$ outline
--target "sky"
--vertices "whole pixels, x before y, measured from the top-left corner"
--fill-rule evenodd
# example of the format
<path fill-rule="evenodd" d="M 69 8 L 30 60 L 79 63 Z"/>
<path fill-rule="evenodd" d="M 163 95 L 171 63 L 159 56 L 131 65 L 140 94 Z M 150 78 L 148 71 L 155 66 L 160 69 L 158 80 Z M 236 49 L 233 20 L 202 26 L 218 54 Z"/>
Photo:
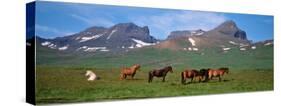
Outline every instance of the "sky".
<path fill-rule="evenodd" d="M 158 39 L 166 39 L 171 31 L 180 30 L 191 30 L 202 29 L 207 31 L 214 28 L 225 21 L 229 20 L 233 20 L 237 25 L 242 30 L 246 31 L 248 39 L 255 41 L 260 41 L 269 39 L 273 39 L 273 16 L 260 15 L 240 14 L 229 13 L 209 12 L 200 11 L 180 10 L 167 9 L 147 8 L 136 7 L 118 6 L 101 5 L 89 4 L 69 3 L 57 2 L 49 2 L 41 1 L 36 3 L 36 23 L 35 25 L 36 35 L 40 36 L 44 38 L 52 38 L 65 36 L 80 32 L 90 27 L 95 26 L 111 27 L 112 26 L 119 23 L 125 23 L 132 22 L 141 27 L 148 26 L 150 31 L 150 35 L 151 35 Z"/>

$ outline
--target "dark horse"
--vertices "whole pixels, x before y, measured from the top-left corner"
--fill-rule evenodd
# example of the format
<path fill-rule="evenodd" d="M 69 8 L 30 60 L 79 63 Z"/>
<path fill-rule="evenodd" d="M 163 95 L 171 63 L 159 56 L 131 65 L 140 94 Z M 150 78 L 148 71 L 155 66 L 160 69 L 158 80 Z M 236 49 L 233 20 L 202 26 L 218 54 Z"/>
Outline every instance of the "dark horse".
<path fill-rule="evenodd" d="M 187 79 L 191 79 L 191 82 L 189 83 L 192 83 L 194 78 L 197 78 L 199 82 L 201 82 L 206 74 L 205 75 L 206 71 L 202 69 L 199 71 L 194 69 L 188 70 L 190 69 L 187 69 L 181 73 L 181 83 L 184 84 L 185 84 L 185 83 Z"/>
<path fill-rule="evenodd" d="M 167 66 L 167 67 L 160 69 L 157 70 L 155 69 L 149 72 L 149 80 L 148 81 L 149 83 L 152 82 L 154 76 L 159 77 L 163 77 L 163 80 L 161 81 L 165 82 L 165 78 L 168 72 L 170 71 L 172 74 L 173 71 L 171 66 Z"/>
<path fill-rule="evenodd" d="M 203 82 L 207 82 L 209 77 L 208 72 L 210 69 L 210 68 L 207 69 L 203 68 L 205 69 L 200 69 L 200 73 L 202 77 L 203 80 L 204 78 Z"/>

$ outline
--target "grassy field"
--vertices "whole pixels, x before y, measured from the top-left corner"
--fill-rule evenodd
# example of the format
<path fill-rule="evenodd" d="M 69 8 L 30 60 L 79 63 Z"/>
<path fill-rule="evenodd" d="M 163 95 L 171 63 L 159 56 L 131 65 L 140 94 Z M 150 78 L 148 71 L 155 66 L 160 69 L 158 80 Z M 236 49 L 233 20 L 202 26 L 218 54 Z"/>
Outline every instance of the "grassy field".
<path fill-rule="evenodd" d="M 183 70 L 174 70 L 174 73 L 169 73 L 167 77 L 166 82 L 161 82 L 161 79 L 155 78 L 152 83 L 147 83 L 147 70 L 143 70 L 136 73 L 136 79 L 132 80 L 131 79 L 125 80 L 119 80 L 119 70 L 109 71 L 100 70 L 96 70 L 92 69 L 101 77 L 101 79 L 93 82 L 88 82 L 86 77 L 84 75 L 86 69 L 73 67 L 71 68 L 47 67 L 37 67 L 36 90 L 36 102 L 40 104 L 41 103 L 59 103 L 74 102 L 97 101 L 119 100 L 123 99 L 146 98 L 157 97 L 186 96 L 208 94 L 230 93 L 239 92 L 260 91 L 273 90 L 273 69 L 251 70 L 231 70 L 229 75 L 224 76 L 222 83 L 217 80 L 213 80 L 207 83 L 195 83 L 184 85 L 180 84 L 180 72 Z"/>
<path fill-rule="evenodd" d="M 227 53 L 223 53 L 213 48 L 204 50 L 197 52 L 177 51 L 173 51 L 165 49 L 161 49 L 145 48 L 140 50 L 136 50 L 121 54 L 108 54 L 104 53 L 100 54 L 70 54 L 48 50 L 41 48 L 37 48 L 36 87 L 36 102 L 40 104 L 51 103 L 81 102 L 90 101 L 102 101 L 126 99 L 161 97 L 182 96 L 228 93 L 241 92 L 273 90 L 273 46 L 262 46 L 255 50 L 240 51 L 239 49 L 233 49 Z M 224 81 L 220 82 L 214 80 L 207 83 L 194 83 L 186 85 L 182 85 L 180 82 L 180 73 L 186 68 L 193 68 L 197 69 L 204 68 L 218 68 L 221 67 L 230 67 L 230 73 L 224 77 Z M 155 78 L 153 83 L 148 83 L 147 79 L 149 71 L 155 68 L 160 68 L 171 64 L 175 73 L 169 73 L 164 83 L 159 79 Z M 136 79 L 119 81 L 120 68 L 124 66 L 130 66 L 137 63 L 141 65 L 141 71 L 137 72 Z M 88 82 L 85 73 L 88 69 L 93 71 L 102 79 L 92 82 Z"/>

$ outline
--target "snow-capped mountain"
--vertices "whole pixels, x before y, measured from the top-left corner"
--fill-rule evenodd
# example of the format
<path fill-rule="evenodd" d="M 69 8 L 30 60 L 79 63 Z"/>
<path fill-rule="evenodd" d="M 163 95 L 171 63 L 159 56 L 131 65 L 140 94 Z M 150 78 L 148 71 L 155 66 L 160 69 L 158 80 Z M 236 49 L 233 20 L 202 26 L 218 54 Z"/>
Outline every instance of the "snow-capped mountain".
<path fill-rule="evenodd" d="M 202 29 L 194 30 L 172 31 L 165 40 L 160 41 L 155 39 L 154 37 L 150 35 L 149 28 L 146 26 L 142 27 L 138 26 L 133 23 L 120 23 L 108 28 L 102 27 L 91 27 L 80 32 L 69 36 L 59 37 L 52 39 L 37 38 L 37 42 L 39 42 L 42 47 L 59 51 L 78 52 L 110 52 L 127 51 L 132 50 L 137 48 L 148 47 L 163 49 L 161 48 L 176 50 L 197 51 L 201 51 L 205 49 L 210 49 L 210 48 L 225 52 L 233 50 L 233 49 L 237 48 L 241 51 L 252 50 L 259 48 L 255 45 L 265 45 L 263 46 L 273 45 L 273 40 L 264 41 L 264 42 L 253 43 L 249 40 L 247 38 L 246 32 L 242 30 L 238 27 L 234 21 L 226 21 L 219 25 L 213 29 L 208 31 L 200 30 Z"/>
<path fill-rule="evenodd" d="M 184 50 L 195 51 L 199 51 L 206 48 L 220 48 L 220 49 L 225 51 L 230 50 L 233 46 L 242 48 L 251 45 L 251 43 L 247 38 L 246 32 L 242 30 L 237 26 L 235 22 L 230 20 L 231 21 L 226 21 L 219 25 L 213 29 L 208 31 L 204 31 L 200 29 L 198 30 L 192 30 L 174 31 L 169 34 L 167 38 L 167 40 L 163 41 L 156 46 L 158 48 L 164 48 L 176 50 Z"/>
<path fill-rule="evenodd" d="M 109 28 L 99 27 L 92 27 L 78 33 L 69 36 L 59 37 L 52 39 L 46 39 L 42 38 L 42 39 L 38 41 L 40 42 L 41 46 L 47 47 L 51 49 L 55 49 L 61 51 L 76 51 L 93 52 L 100 51 L 104 52 L 111 51 L 119 51 L 148 46 L 157 44 L 157 41 L 156 39 L 150 35 L 149 30 L 147 26 L 142 27 L 138 26 L 133 23 L 121 23 L 113 26 Z"/>

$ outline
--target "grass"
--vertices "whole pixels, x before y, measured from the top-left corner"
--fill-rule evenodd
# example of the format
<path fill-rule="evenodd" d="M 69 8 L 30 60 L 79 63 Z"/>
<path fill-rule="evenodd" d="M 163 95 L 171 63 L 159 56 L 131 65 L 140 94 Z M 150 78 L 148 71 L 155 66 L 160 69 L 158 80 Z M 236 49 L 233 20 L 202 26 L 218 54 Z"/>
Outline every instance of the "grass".
<path fill-rule="evenodd" d="M 195 83 L 184 85 L 180 84 L 180 74 L 181 70 L 174 70 L 174 73 L 169 73 L 167 77 L 166 82 L 161 82 L 161 79 L 155 78 L 152 83 L 147 83 L 147 70 L 143 70 L 136 73 L 136 79 L 119 80 L 119 70 L 108 71 L 102 70 L 98 70 L 92 69 L 97 75 L 101 76 L 101 79 L 93 82 L 88 82 L 86 77 L 84 76 L 85 72 L 85 69 L 72 67 L 67 68 L 55 67 L 46 67 L 37 67 L 36 90 L 36 102 L 40 104 L 49 103 L 63 103 L 76 102 L 97 101 L 118 100 L 123 99 L 146 98 L 180 96 L 185 96 L 198 95 L 209 94 L 230 93 L 239 92 L 260 91 L 273 90 L 273 69 L 247 70 L 231 70 L 231 73 L 224 77 L 224 81 L 218 83 L 218 80 L 213 80 L 207 83 Z"/>
<path fill-rule="evenodd" d="M 181 96 L 201 95 L 227 93 L 273 90 L 273 46 L 257 46 L 256 50 L 241 51 L 237 48 L 233 48 L 229 53 L 223 53 L 217 49 L 211 48 L 207 48 L 198 52 L 179 51 L 175 51 L 164 49 L 145 48 L 133 50 L 126 53 L 118 54 L 110 54 L 105 53 L 99 54 L 71 54 L 49 50 L 42 48 L 37 48 L 36 71 L 36 102 L 40 104 L 53 103 L 60 103 L 98 101 L 102 101 L 126 99 L 147 98 Z M 197 69 L 204 68 L 217 68 L 221 67 L 230 67 L 230 74 L 226 75 L 223 82 L 218 82 L 216 79 L 207 83 L 195 83 L 184 85 L 180 84 L 180 73 L 186 68 L 193 68 Z M 148 83 L 147 79 L 148 71 L 157 68 L 163 67 L 171 64 L 175 73 L 169 73 L 164 83 L 159 79 L 155 78 L 152 83 Z M 141 71 L 137 72 L 136 79 L 119 81 L 119 76 L 120 68 L 124 66 L 130 66 L 137 63 L 141 65 Z M 87 69 L 94 71 L 102 79 L 89 83 L 84 75 Z"/>
<path fill-rule="evenodd" d="M 237 48 L 233 48 L 229 53 L 223 53 L 217 49 L 210 48 L 197 52 L 179 51 L 175 51 L 164 49 L 144 48 L 127 52 L 123 54 L 112 54 L 108 53 L 94 54 L 86 54 L 81 56 L 81 54 L 70 54 L 51 51 L 43 51 L 45 50 L 37 51 L 37 65 L 42 66 L 48 66 L 67 67 L 71 66 L 80 67 L 87 67 L 99 69 L 104 70 L 108 70 L 108 68 L 119 68 L 125 66 L 130 66 L 137 63 L 142 65 L 142 68 L 146 69 L 163 67 L 167 65 L 171 65 L 182 70 L 183 69 L 188 67 L 193 68 L 206 68 L 211 67 L 215 68 L 224 66 L 233 69 L 237 70 L 246 69 L 262 69 L 266 68 L 268 69 L 273 67 L 273 46 L 269 47 L 262 46 L 257 48 L 259 49 L 253 50 L 241 51 Z"/>

